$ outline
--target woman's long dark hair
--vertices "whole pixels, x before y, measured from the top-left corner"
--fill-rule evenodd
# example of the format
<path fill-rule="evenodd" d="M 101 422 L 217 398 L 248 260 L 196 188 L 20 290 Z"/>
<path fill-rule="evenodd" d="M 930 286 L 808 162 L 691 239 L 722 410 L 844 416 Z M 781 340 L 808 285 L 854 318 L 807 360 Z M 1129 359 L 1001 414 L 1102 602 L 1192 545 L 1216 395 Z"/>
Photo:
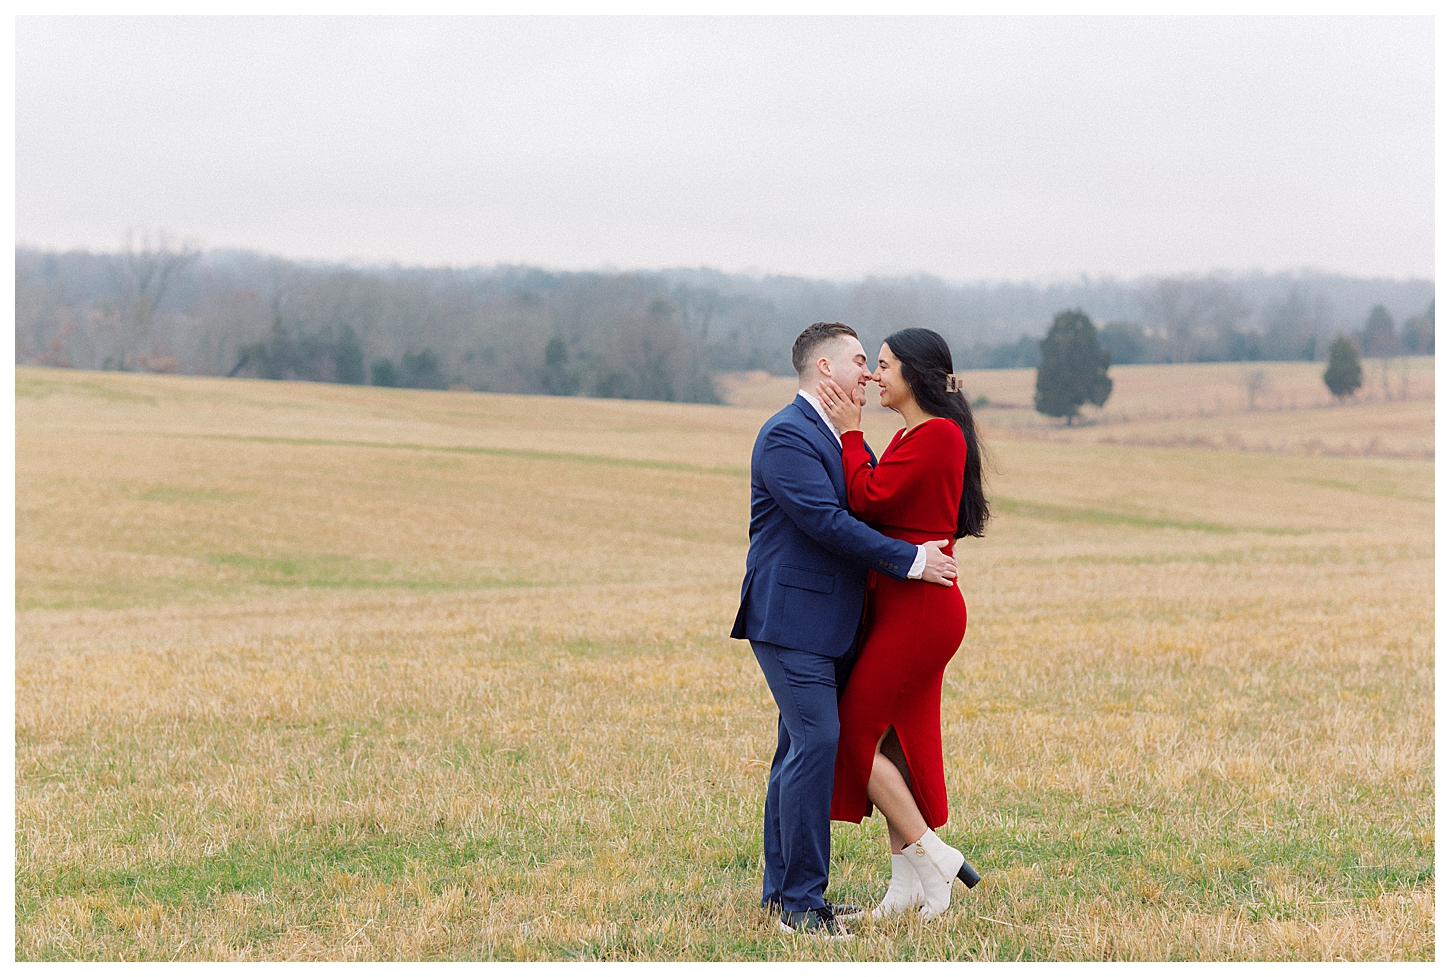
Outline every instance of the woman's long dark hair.
<path fill-rule="evenodd" d="M 966 455 L 962 496 L 960 500 L 956 536 L 983 537 L 990 508 L 983 491 L 981 450 L 971 409 L 963 391 L 948 393 L 948 378 L 953 372 L 951 353 L 946 341 L 934 331 L 922 328 L 907 328 L 886 336 L 885 343 L 900 362 L 902 373 L 920 407 L 930 415 L 951 419 L 961 428 L 966 444 Z"/>

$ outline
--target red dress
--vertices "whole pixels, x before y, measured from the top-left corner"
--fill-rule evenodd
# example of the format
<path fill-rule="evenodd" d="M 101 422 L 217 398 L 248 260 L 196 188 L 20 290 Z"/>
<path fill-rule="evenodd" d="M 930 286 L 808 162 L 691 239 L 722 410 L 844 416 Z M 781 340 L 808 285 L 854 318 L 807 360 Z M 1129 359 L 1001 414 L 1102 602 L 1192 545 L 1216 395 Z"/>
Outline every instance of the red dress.
<path fill-rule="evenodd" d="M 858 823 L 872 811 L 866 789 L 878 740 L 893 726 L 907 762 L 909 787 L 927 824 L 934 829 L 947 821 L 948 809 L 943 768 L 940 715 L 942 676 L 965 634 L 966 610 L 960 589 L 917 581 L 899 581 L 873 572 L 869 573 L 864 643 L 839 705 L 840 731 L 830 818 Z M 884 534 L 916 544 L 955 537 L 967 449 L 960 427 L 950 419 L 935 418 L 896 434 L 873 468 L 860 431 L 842 434 L 844 467 L 850 510 Z"/>

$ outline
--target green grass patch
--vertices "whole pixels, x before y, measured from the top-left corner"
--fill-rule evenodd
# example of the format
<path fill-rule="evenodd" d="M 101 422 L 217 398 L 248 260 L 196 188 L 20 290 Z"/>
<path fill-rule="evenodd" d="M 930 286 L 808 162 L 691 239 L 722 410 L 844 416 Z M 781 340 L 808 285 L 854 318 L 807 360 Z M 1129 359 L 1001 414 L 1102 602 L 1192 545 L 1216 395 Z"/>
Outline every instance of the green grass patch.
<path fill-rule="evenodd" d="M 17 373 L 15 380 L 15 393 L 17 398 L 40 399 L 57 395 L 69 395 L 121 402 L 134 402 L 155 406 L 158 402 L 156 397 L 93 382 L 77 380 L 64 381 L 47 376 L 40 376 L 28 371 Z"/>
<path fill-rule="evenodd" d="M 337 833 L 366 835 L 362 838 L 325 838 L 317 830 L 287 835 L 264 845 L 233 845 L 215 855 L 198 860 L 144 863 L 128 869 L 103 869 L 73 864 L 23 880 L 27 897 L 47 901 L 64 895 L 110 893 L 122 901 L 193 907 L 212 905 L 222 896 L 236 891 L 262 891 L 272 893 L 320 884 L 341 872 L 381 883 L 393 882 L 419 864 L 429 867 L 435 880 L 447 880 L 447 874 L 498 852 L 497 842 L 482 842 L 448 831 L 429 834 L 385 835 L 380 827 L 365 824 Z"/>

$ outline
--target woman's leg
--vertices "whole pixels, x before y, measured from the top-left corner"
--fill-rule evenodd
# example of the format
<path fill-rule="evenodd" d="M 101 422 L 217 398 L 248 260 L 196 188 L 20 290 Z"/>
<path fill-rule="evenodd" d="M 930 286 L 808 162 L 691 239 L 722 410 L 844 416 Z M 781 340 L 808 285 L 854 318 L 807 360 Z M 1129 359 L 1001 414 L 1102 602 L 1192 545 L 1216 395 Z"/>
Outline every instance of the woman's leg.
<path fill-rule="evenodd" d="M 924 830 L 925 824 L 910 791 L 909 782 L 905 774 L 905 759 L 893 730 L 889 728 L 878 741 L 867 786 L 868 797 L 887 819 L 892 865 L 891 882 L 881 904 L 873 911 L 873 917 L 881 917 L 917 909 L 926 899 L 922 885 L 903 850 L 908 845 L 924 837 L 924 832 L 911 830 L 917 822 Z"/>
<path fill-rule="evenodd" d="M 911 904 L 919 905 L 922 918 L 930 919 L 949 908 L 953 880 L 958 877 L 970 888 L 980 876 L 968 865 L 960 852 L 943 842 L 930 830 L 910 789 L 904 753 L 892 727 L 878 743 L 868 784 L 868 797 L 887 819 L 893 854 L 893 882 L 898 857 L 903 863 L 903 869 L 916 876 L 917 888 Z M 900 899 L 892 910 L 901 911 Z"/>
<path fill-rule="evenodd" d="M 867 786 L 868 799 L 882 812 L 887 821 L 892 854 L 901 854 L 905 845 L 913 844 L 924 835 L 928 827 L 902 774 L 895 763 L 884 755 L 878 745 Z"/>
<path fill-rule="evenodd" d="M 902 855 L 920 883 L 921 916 L 930 919 L 946 910 L 950 902 L 952 882 L 965 864 L 960 852 L 941 841 L 930 831 L 900 769 L 877 748 L 868 785 L 868 797 L 887 819 L 893 855 Z M 970 887 L 971 881 L 963 879 Z"/>

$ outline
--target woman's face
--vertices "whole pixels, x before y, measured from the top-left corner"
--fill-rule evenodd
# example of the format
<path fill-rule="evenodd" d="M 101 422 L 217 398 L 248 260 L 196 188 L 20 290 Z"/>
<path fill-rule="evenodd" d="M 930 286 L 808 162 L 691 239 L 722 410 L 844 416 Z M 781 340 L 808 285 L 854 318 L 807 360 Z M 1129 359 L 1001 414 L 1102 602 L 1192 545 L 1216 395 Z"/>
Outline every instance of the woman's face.
<path fill-rule="evenodd" d="M 900 363 L 888 345 L 884 342 L 878 355 L 878 367 L 871 379 L 879 385 L 881 406 L 900 411 L 904 404 L 914 403 L 914 397 L 907 382 L 902 374 Z"/>

